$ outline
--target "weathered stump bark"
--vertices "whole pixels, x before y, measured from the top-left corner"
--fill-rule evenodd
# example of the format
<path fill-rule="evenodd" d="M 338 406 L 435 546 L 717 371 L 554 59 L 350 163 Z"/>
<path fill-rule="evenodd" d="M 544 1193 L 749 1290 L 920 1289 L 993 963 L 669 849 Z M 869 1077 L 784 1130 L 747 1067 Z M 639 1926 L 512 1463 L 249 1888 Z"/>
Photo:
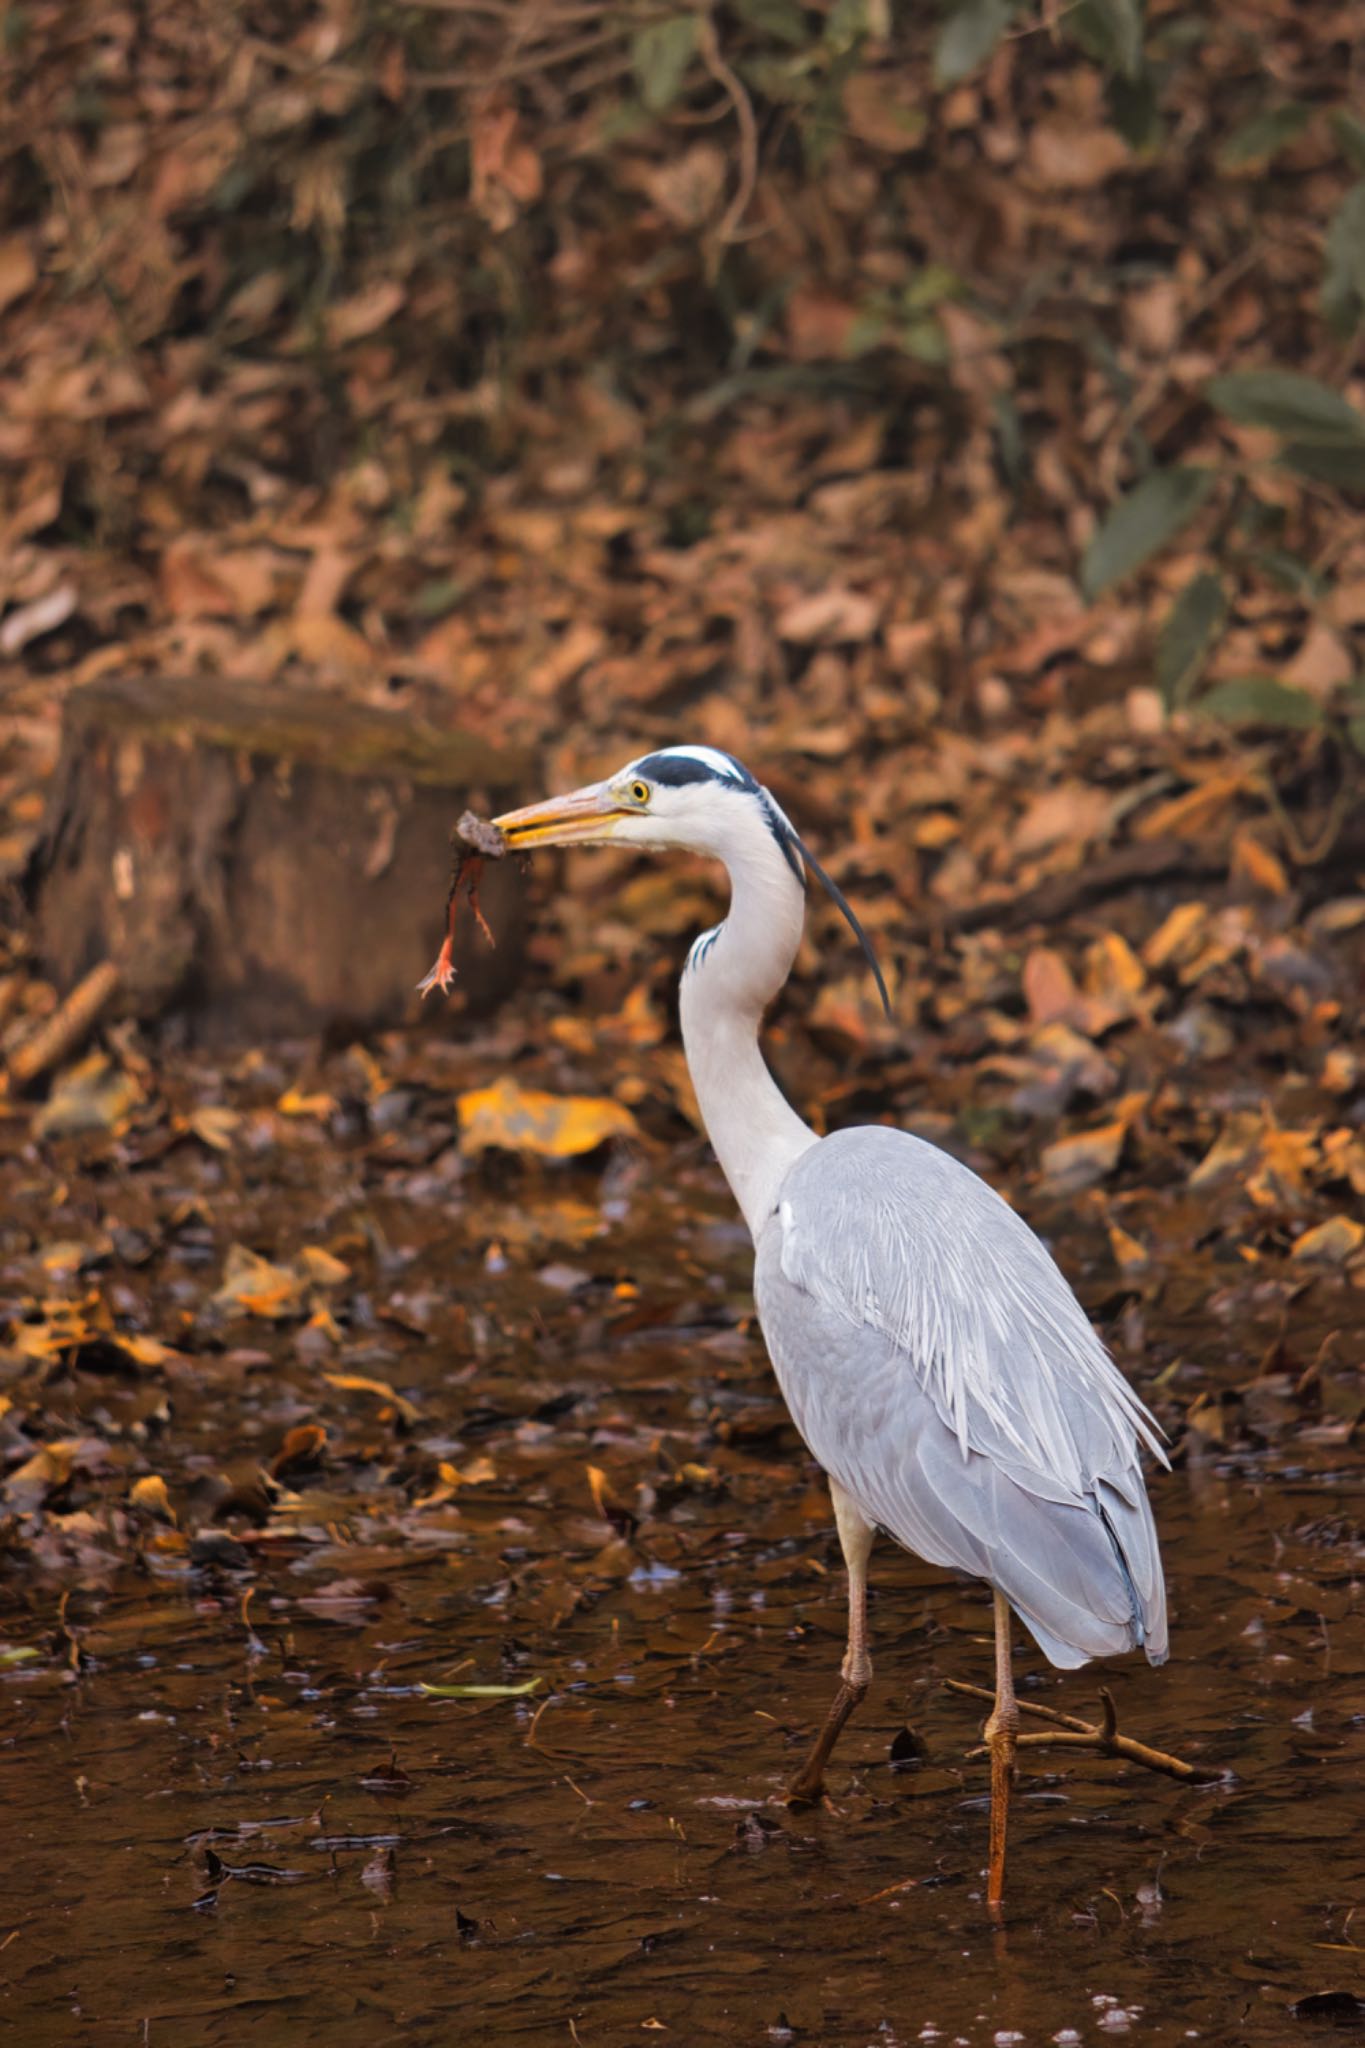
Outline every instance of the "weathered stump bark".
<path fill-rule="evenodd" d="M 525 790 L 527 762 L 478 740 L 316 694 L 273 693 L 212 683 L 110 678 L 73 693 L 66 708 L 61 756 L 27 883 L 41 956 L 52 979 L 65 988 L 98 963 L 113 960 L 121 976 L 116 1007 L 144 1018 L 186 1012 L 199 1035 L 274 1035 L 331 1026 L 368 1027 L 415 1013 L 414 988 L 441 945 L 453 823 L 468 805 L 484 813 Z M 466 918 L 456 948 L 461 988 L 471 1006 L 486 1009 L 506 991 L 518 970 L 520 933 L 515 863 L 485 868 L 480 901 L 499 942 L 493 951 Z"/>

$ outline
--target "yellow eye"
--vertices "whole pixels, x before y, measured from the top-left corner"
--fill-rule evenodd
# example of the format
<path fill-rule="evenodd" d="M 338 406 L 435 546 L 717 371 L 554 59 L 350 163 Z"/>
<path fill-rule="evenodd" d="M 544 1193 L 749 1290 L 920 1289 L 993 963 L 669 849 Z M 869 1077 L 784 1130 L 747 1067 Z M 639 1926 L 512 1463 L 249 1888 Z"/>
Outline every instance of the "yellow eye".
<path fill-rule="evenodd" d="M 629 786 L 629 794 L 632 801 L 637 804 L 642 806 L 648 803 L 651 794 L 649 785 L 643 781 L 637 779 Z"/>

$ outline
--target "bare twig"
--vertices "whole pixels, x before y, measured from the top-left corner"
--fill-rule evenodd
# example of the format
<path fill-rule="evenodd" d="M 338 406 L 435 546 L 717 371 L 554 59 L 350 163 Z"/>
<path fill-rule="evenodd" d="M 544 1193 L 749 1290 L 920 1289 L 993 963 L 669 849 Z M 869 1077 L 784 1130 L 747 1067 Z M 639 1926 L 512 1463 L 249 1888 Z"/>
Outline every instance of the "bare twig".
<path fill-rule="evenodd" d="M 1019 1711 L 1053 1723 L 1061 1732 L 1018 1736 L 1017 1744 L 1035 1746 L 1047 1745 L 1096 1750 L 1102 1754 L 1119 1756 L 1184 1782 L 1208 1784 L 1221 1782 L 1225 1773 L 1192 1764 L 1119 1733 L 1113 1698 L 1106 1688 L 1099 1689 L 1104 1719 L 1097 1725 L 1042 1705 L 1021 1699 L 1017 1702 Z M 991 1691 L 961 1681 L 946 1680 L 947 1687 L 954 1692 L 994 1704 L 995 1696 Z M 986 1753 L 978 1749 L 973 1755 Z"/>
<path fill-rule="evenodd" d="M 734 110 L 739 131 L 740 166 L 736 189 L 716 234 L 717 245 L 723 246 L 734 240 L 755 189 L 758 169 L 758 129 L 752 103 L 743 84 L 722 55 L 712 18 L 708 14 L 701 21 L 698 39 L 698 50 L 706 69 L 726 93 Z"/>
<path fill-rule="evenodd" d="M 106 960 L 89 972 L 48 1019 L 18 1047 L 8 1060 L 8 1079 L 12 1087 L 21 1091 L 58 1063 L 87 1035 L 119 986 L 120 970 L 114 963 Z"/>

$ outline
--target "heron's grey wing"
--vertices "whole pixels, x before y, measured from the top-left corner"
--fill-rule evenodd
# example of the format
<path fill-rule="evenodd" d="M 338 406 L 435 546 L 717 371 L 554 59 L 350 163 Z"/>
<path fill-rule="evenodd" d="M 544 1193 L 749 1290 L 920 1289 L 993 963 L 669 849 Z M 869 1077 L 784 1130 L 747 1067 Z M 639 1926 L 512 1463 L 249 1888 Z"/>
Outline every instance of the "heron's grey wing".
<path fill-rule="evenodd" d="M 1150 1418 L 1116 1370 L 1042 1243 L 987 1184 L 940 1150 L 895 1130 L 871 1127 L 826 1138 L 799 1158 L 783 1182 L 776 1214 L 760 1234 L 755 1278 L 760 1319 L 792 1415 L 814 1454 L 871 1518 L 927 1559 L 985 1577 L 1004 1591 L 1054 1663 L 1072 1664 L 1144 1643 L 1153 1662 L 1166 1654 L 1165 1594 L 1156 1538 L 1137 1455 L 1138 1434 L 1156 1447 Z"/>

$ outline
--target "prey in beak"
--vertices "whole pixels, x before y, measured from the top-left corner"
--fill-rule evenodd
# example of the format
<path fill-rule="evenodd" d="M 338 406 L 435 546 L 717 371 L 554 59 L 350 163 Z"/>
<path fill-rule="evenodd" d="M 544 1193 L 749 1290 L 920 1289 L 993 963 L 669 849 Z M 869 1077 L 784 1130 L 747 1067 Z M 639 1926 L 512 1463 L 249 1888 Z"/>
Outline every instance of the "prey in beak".
<path fill-rule="evenodd" d="M 610 837 L 630 809 L 611 795 L 607 784 L 597 784 L 511 812 L 489 822 L 466 811 L 453 836 L 465 843 L 457 849 L 448 893 L 446 934 L 437 961 L 417 987 L 424 996 L 434 988 L 448 993 L 456 976 L 453 955 L 457 907 L 462 887 L 467 893 L 472 913 L 490 946 L 494 937 L 478 905 L 478 881 L 484 861 L 535 847 L 604 841 Z"/>
<path fill-rule="evenodd" d="M 586 786 L 564 796 L 548 799 L 501 815 L 492 822 L 503 835 L 509 850 L 519 851 L 533 847 L 603 842 L 611 838 L 622 819 L 632 814 L 614 798 L 605 782 Z"/>

